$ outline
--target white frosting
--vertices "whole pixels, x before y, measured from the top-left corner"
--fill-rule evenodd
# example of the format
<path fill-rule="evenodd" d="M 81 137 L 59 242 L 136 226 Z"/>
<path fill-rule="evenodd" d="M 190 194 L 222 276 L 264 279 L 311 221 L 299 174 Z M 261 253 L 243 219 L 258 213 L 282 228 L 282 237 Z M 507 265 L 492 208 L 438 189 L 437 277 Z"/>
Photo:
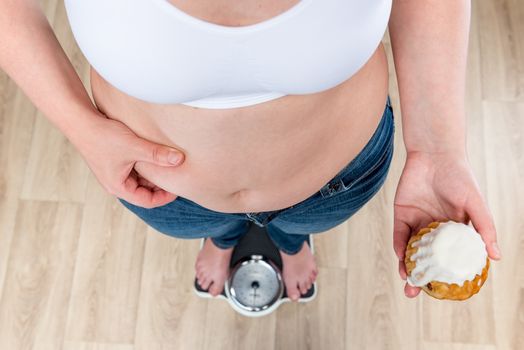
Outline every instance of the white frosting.
<path fill-rule="evenodd" d="M 480 235 L 470 226 L 461 223 L 451 222 L 442 223 L 436 228 L 422 236 L 420 240 L 413 243 L 412 247 L 418 247 L 417 252 L 411 256 L 411 260 L 416 262 L 416 267 L 412 270 L 411 275 L 407 277 L 407 282 L 412 286 L 422 286 L 432 281 L 437 281 L 449 283 L 454 283 L 460 286 L 467 280 L 472 280 L 476 274 L 480 275 L 486 263 L 487 254 L 484 243 Z"/>

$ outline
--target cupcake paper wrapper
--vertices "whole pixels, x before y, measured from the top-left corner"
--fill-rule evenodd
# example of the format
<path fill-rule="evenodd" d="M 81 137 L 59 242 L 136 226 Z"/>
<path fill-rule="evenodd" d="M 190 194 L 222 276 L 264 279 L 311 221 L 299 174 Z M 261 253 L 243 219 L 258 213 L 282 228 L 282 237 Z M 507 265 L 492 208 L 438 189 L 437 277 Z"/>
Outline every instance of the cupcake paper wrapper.
<path fill-rule="evenodd" d="M 486 280 L 488 275 L 488 271 L 490 263 L 488 258 L 486 258 L 486 264 L 481 273 L 481 275 L 476 274 L 473 280 L 466 280 L 462 286 L 460 286 L 454 283 L 450 284 L 445 282 L 436 281 L 432 281 L 421 287 L 424 292 L 433 297 L 438 299 L 459 300 L 466 300 L 478 292 Z M 416 261 L 411 261 L 411 256 L 417 252 L 418 248 L 411 245 L 422 238 L 422 236 L 430 232 L 439 226 L 440 222 L 433 222 L 424 228 L 410 238 L 406 249 L 405 260 L 404 260 L 408 277 L 416 266 Z"/>

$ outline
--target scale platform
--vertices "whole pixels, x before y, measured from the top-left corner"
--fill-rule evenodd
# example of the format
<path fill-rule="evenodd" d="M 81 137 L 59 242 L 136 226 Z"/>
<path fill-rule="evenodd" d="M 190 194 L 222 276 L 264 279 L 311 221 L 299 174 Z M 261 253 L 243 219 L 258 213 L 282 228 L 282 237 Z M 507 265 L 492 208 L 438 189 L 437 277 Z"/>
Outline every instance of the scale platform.
<path fill-rule="evenodd" d="M 238 244 L 234 247 L 230 263 L 230 270 L 234 274 L 234 269 L 254 256 L 264 257 L 262 258 L 269 260 L 273 270 L 277 269 L 280 276 L 282 271 L 282 260 L 278 249 L 268 235 L 265 228 L 260 227 L 252 222 L 250 222 L 249 230 L 241 239 Z M 227 281 L 223 290 L 218 296 L 213 296 L 199 285 L 195 275 L 194 284 L 194 291 L 198 296 L 206 298 L 218 298 L 228 300 L 232 305 L 234 309 L 247 316 L 258 316 L 267 314 L 276 309 L 282 302 L 292 302 L 286 292 L 284 285 L 283 290 L 279 294 L 275 294 L 275 298 L 265 310 L 259 310 L 259 312 L 253 312 L 240 309 L 234 304 L 226 291 L 229 281 Z M 315 298 L 317 291 L 316 280 L 305 294 L 301 294 L 297 302 L 309 302 Z M 310 245 L 310 249 L 314 255 L 313 239 L 309 234 L 306 242 Z M 201 239 L 200 249 L 202 249 L 204 243 L 207 238 Z M 283 285 L 283 282 L 279 276 L 280 284 Z M 259 287 L 264 289 L 264 284 Z M 250 276 L 255 280 L 255 276 Z M 259 284 L 255 281 L 253 283 Z M 269 264 L 264 265 L 269 266 Z"/>

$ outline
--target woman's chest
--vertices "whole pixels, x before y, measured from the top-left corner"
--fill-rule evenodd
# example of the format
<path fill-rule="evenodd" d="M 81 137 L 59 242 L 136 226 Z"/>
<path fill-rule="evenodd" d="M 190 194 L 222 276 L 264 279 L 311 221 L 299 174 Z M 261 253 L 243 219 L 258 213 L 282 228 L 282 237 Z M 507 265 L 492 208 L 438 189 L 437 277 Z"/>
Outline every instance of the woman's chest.
<path fill-rule="evenodd" d="M 167 0 L 97 0 L 83 1 L 64 0 L 72 30 L 78 44 L 87 59 L 105 79 L 118 89 L 135 98 L 158 104 L 182 104 L 211 108 L 243 107 L 254 102 L 260 103 L 286 95 L 312 94 L 321 92 L 339 85 L 358 71 L 374 52 L 384 33 L 388 22 L 391 0 L 304 0 L 271 7 L 273 11 L 263 10 L 258 15 L 250 6 L 238 14 L 226 14 L 233 6 L 219 10 L 216 4 L 209 11 L 196 8 L 179 9 L 181 2 L 175 6 Z M 243 18 L 243 22 L 233 26 L 238 18 Z M 257 14 L 248 18 L 248 13 Z"/>

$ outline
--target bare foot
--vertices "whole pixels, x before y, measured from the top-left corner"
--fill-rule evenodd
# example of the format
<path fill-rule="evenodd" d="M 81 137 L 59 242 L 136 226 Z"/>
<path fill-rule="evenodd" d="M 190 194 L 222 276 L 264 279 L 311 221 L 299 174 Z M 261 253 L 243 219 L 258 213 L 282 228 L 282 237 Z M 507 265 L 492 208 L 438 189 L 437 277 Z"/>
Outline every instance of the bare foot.
<path fill-rule="evenodd" d="M 210 238 L 207 238 L 197 257 L 195 265 L 197 281 L 200 286 L 205 290 L 208 290 L 211 295 L 216 296 L 220 294 L 223 290 L 226 278 L 229 278 L 229 267 L 231 255 L 234 248 L 222 249 L 215 245 Z"/>
<path fill-rule="evenodd" d="M 314 257 L 307 242 L 304 242 L 300 251 L 293 255 L 289 255 L 279 250 L 283 264 L 283 270 L 282 274 L 287 294 L 291 300 L 295 301 L 299 299 L 301 293 L 305 295 L 315 281 L 318 274 L 318 271 Z"/>

